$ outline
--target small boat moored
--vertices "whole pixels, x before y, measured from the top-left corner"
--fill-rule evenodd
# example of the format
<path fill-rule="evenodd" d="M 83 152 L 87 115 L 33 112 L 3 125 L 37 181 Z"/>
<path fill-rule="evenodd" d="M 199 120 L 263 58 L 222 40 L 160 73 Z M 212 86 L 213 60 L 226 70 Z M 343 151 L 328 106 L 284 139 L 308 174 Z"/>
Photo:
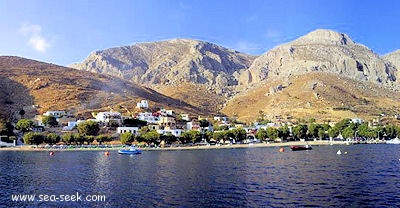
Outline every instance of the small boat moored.
<path fill-rule="evenodd" d="M 312 147 L 310 145 L 306 145 L 304 146 L 292 146 L 290 147 L 292 151 L 297 151 L 308 150 L 312 150 Z"/>
<path fill-rule="evenodd" d="M 142 152 L 142 150 L 138 149 L 133 146 L 128 149 L 122 149 L 117 152 L 120 154 L 128 154 L 132 155 L 137 154 L 141 154 Z"/>

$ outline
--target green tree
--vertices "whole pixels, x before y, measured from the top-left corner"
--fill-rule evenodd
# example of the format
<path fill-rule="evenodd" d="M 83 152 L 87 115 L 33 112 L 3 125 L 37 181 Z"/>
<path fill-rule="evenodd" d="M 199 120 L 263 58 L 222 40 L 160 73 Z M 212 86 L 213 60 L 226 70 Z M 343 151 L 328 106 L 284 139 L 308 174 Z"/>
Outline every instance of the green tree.
<path fill-rule="evenodd" d="M 46 126 L 48 126 L 53 127 L 58 126 L 58 122 L 56 118 L 54 116 L 50 115 L 51 116 L 43 116 L 42 119 L 42 123 Z"/>
<path fill-rule="evenodd" d="M 386 135 L 386 128 L 382 127 L 383 126 L 379 126 L 374 129 L 376 133 L 376 137 L 373 138 L 382 139 L 384 135 L 385 133 Z"/>
<path fill-rule="evenodd" d="M 308 131 L 307 125 L 299 124 L 301 125 L 296 125 L 298 126 L 293 127 L 293 134 L 295 138 L 301 139 L 303 138 L 304 140 L 307 134 L 307 129 Z"/>
<path fill-rule="evenodd" d="M 143 126 L 145 127 L 140 128 L 138 132 L 140 136 L 141 135 L 145 134 L 151 131 L 148 126 Z"/>
<path fill-rule="evenodd" d="M 122 144 L 126 145 L 130 144 L 134 141 L 135 137 L 136 136 L 132 133 L 130 132 L 126 132 L 120 135 L 120 140 Z"/>
<path fill-rule="evenodd" d="M 78 124 L 77 129 L 78 127 L 78 132 L 84 136 L 97 136 L 100 130 L 99 124 L 97 122 L 93 121 L 88 121 Z"/>
<path fill-rule="evenodd" d="M 355 132 L 351 126 L 346 127 L 343 131 L 342 134 L 342 136 L 345 138 L 353 138 L 355 136 Z"/>
<path fill-rule="evenodd" d="M 50 133 L 46 135 L 44 142 L 48 144 L 55 144 L 59 142 L 60 142 L 61 138 L 60 136 L 54 133 Z"/>
<path fill-rule="evenodd" d="M 157 131 L 153 130 L 151 131 L 146 133 L 140 136 L 144 137 L 143 138 L 148 144 L 153 143 L 157 143 L 160 139 L 160 135 Z"/>
<path fill-rule="evenodd" d="M 74 135 L 72 133 L 69 133 L 62 135 L 62 141 L 68 145 L 72 144 L 74 141 L 75 143 L 74 139 Z"/>
<path fill-rule="evenodd" d="M 44 136 L 42 134 L 34 132 L 30 132 L 26 133 L 23 137 L 23 139 L 25 144 L 31 144 L 29 145 L 34 144 L 38 145 L 42 143 L 43 143 L 44 139 Z"/>
<path fill-rule="evenodd" d="M 73 134 L 74 140 L 74 141 L 77 145 L 81 145 L 84 144 L 85 140 L 85 135 L 83 135 L 79 133 L 75 133 Z"/>
<path fill-rule="evenodd" d="M 113 138 L 111 136 L 102 134 L 103 135 L 100 135 L 96 136 L 96 141 L 100 144 L 102 144 L 104 142 L 109 142 L 113 140 Z"/>
<path fill-rule="evenodd" d="M 209 121 L 205 119 L 201 119 L 200 121 L 199 119 L 199 124 L 202 129 L 208 127 L 210 125 Z"/>
<path fill-rule="evenodd" d="M 24 133 L 30 131 L 31 128 L 33 127 L 34 123 L 32 120 L 26 119 L 20 119 L 17 123 L 15 127 L 15 129 L 22 131 Z"/>
<path fill-rule="evenodd" d="M 219 125 L 221 126 L 216 126 L 215 131 L 222 131 L 229 130 L 229 126 L 227 125 Z"/>
<path fill-rule="evenodd" d="M 357 136 L 364 137 L 368 137 L 370 133 L 370 129 L 367 123 L 362 123 L 362 124 L 358 126 L 357 131 Z"/>
<path fill-rule="evenodd" d="M 333 127 L 329 129 L 328 132 L 329 137 L 334 138 L 338 136 L 339 135 L 339 131 L 338 128 L 334 127 Z"/>
<path fill-rule="evenodd" d="M 0 120 L 0 135 L 3 135 L 8 131 L 6 122 L 4 120 Z"/>
<path fill-rule="evenodd" d="M 325 130 L 323 128 L 319 128 L 321 129 L 318 129 L 318 138 L 320 139 L 324 139 L 326 135 Z"/>
<path fill-rule="evenodd" d="M 398 128 L 396 126 L 390 125 L 386 127 L 386 131 L 385 132 L 387 137 L 389 138 L 393 138 L 397 137 L 398 133 L 397 135 L 398 131 L 397 130 Z"/>
<path fill-rule="evenodd" d="M 268 137 L 267 131 L 264 129 L 261 128 L 257 130 L 256 134 L 256 138 L 262 140 L 266 140 Z"/>
<path fill-rule="evenodd" d="M 283 141 L 283 139 L 287 139 L 290 135 L 290 131 L 288 126 L 286 125 L 282 126 L 281 125 L 278 129 L 278 135 Z"/>
<path fill-rule="evenodd" d="M 13 132 L 13 127 L 10 122 L 6 121 L 5 119 L 1 119 L 0 122 L 0 135 L 6 135 L 10 136 L 14 135 Z"/>
<path fill-rule="evenodd" d="M 320 126 L 320 125 L 313 123 L 312 123 L 308 125 L 308 133 L 309 137 L 314 138 L 318 137 L 318 132 L 321 127 Z"/>
<path fill-rule="evenodd" d="M 190 131 L 183 132 L 181 136 L 181 137 L 185 143 L 189 141 L 193 142 L 194 143 L 200 141 L 201 141 L 201 133 L 198 131 L 194 130 L 190 130 Z"/>
<path fill-rule="evenodd" d="M 215 131 L 213 132 L 213 136 L 212 138 L 217 141 L 221 141 L 221 140 L 225 141 L 226 139 L 226 131 Z"/>
<path fill-rule="evenodd" d="M 95 136 L 84 136 L 85 143 L 86 141 L 88 145 L 89 145 L 94 142 L 95 138 Z"/>
<path fill-rule="evenodd" d="M 340 132 L 341 132 L 347 127 L 350 125 L 351 121 L 350 119 L 344 119 L 336 123 L 334 127 Z"/>
<path fill-rule="evenodd" d="M 272 127 L 268 127 L 266 130 L 267 136 L 269 139 L 274 140 L 277 138 L 278 138 L 279 134 L 278 130 L 277 129 Z"/>
<path fill-rule="evenodd" d="M 231 132 L 233 136 L 234 139 L 238 141 L 242 141 L 246 139 L 247 134 L 245 129 L 241 128 L 234 128 L 236 129 L 232 129 Z"/>
<path fill-rule="evenodd" d="M 177 141 L 177 138 L 170 132 L 165 133 L 167 134 L 160 135 L 160 139 L 164 141 L 169 144 L 173 143 L 173 142 Z"/>

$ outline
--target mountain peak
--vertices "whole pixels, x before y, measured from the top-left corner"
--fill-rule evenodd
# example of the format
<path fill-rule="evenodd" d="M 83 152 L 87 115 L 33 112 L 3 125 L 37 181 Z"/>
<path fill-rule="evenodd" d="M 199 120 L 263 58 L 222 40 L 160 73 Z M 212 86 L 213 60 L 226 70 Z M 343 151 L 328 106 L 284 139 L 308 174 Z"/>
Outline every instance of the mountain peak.
<path fill-rule="evenodd" d="M 294 41 L 294 42 L 302 44 L 313 44 L 342 45 L 349 45 L 354 44 L 354 40 L 353 42 L 348 35 L 331 30 L 325 29 L 318 29 L 311 32 L 306 35 L 301 37 Z"/>

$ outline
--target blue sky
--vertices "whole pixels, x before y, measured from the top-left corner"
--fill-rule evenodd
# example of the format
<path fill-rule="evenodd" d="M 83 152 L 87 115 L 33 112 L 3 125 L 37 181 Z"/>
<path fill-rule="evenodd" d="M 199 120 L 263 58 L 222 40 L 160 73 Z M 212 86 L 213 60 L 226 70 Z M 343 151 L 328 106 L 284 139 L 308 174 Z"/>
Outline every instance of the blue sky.
<path fill-rule="evenodd" d="M 400 49 L 399 35 L 400 31 L 400 1 L 332 0 L 250 0 L 246 1 L 224 0 L 201 0 L 197 1 L 173 0 L 115 0 L 109 1 L 69 0 L 0 0 L 0 55 L 14 55 L 62 65 L 66 65 L 84 60 L 91 52 L 117 46 L 131 45 L 140 42 L 147 42 L 178 38 L 192 38 L 211 42 L 232 49 L 255 55 L 259 55 L 280 44 L 291 41 L 318 28 L 330 29 L 348 34 L 353 40 L 367 46 L 380 55 Z"/>

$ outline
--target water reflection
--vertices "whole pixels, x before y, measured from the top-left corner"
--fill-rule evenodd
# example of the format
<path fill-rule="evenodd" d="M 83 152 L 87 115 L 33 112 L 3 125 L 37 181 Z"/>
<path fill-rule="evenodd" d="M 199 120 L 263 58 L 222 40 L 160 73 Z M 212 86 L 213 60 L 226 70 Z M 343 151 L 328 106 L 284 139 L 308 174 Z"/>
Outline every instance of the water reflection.
<path fill-rule="evenodd" d="M 93 151 L 83 152 L 57 152 L 52 158 L 45 152 L 0 152 L 0 158 L 3 162 L 0 168 L 2 174 L 0 178 L 1 204 L 7 206 L 26 206 L 27 204 L 10 202 L 10 195 L 15 193 L 30 194 L 72 194 L 76 192 L 83 194 L 105 194 L 108 202 L 102 203 L 33 203 L 29 205 L 53 206 L 132 207 L 169 207 L 173 206 L 186 207 L 270 207 L 336 206 L 342 207 L 399 206 L 398 195 L 400 191 L 400 145 L 355 145 L 353 146 L 333 146 L 315 147 L 312 151 L 290 152 L 279 153 L 278 148 L 260 148 L 181 151 L 146 151 L 136 156 L 122 155 L 112 152 L 108 157 L 102 152 Z M 348 155 L 335 155 L 339 147 Z"/>

